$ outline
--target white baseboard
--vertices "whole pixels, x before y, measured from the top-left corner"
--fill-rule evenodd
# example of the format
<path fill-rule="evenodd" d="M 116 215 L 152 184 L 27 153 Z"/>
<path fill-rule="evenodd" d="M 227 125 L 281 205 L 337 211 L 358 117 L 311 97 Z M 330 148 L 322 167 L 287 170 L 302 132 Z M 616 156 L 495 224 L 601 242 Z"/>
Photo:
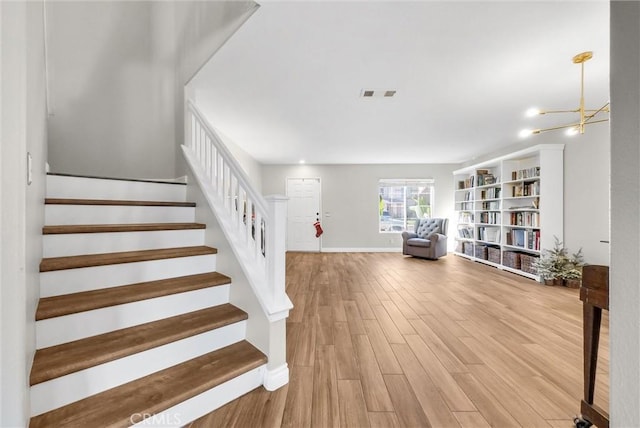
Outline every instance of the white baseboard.
<path fill-rule="evenodd" d="M 389 252 L 398 253 L 402 251 L 402 247 L 401 246 L 397 247 L 386 247 L 378 248 L 374 247 L 368 248 L 370 247 L 360 248 L 327 248 L 325 247 L 321 249 L 321 252 L 325 252 L 329 253 L 332 252 L 336 253 L 347 252 Z"/>
<path fill-rule="evenodd" d="M 285 385 L 289 382 L 289 371 L 287 363 L 284 364 L 274 369 L 270 370 L 265 370 L 263 385 L 266 390 L 270 391 L 274 391 Z"/>

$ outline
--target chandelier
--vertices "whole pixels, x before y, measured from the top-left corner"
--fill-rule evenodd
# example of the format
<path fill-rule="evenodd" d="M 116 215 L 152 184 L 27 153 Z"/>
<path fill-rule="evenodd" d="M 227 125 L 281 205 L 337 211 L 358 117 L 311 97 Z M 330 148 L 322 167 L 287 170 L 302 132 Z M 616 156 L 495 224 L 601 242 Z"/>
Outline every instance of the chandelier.
<path fill-rule="evenodd" d="M 541 110 L 534 108 L 528 110 L 526 115 L 530 117 L 538 115 L 561 113 L 579 113 L 579 121 L 565 125 L 538 129 L 527 129 L 523 130 L 519 133 L 520 137 L 527 137 L 534 134 L 539 134 L 543 132 L 564 129 L 566 129 L 566 135 L 584 134 L 586 125 L 608 121 L 610 118 L 603 118 L 603 114 L 609 113 L 609 101 L 598 109 L 586 109 L 584 102 L 584 63 L 593 57 L 593 52 L 587 51 L 574 56 L 572 60 L 574 64 L 580 64 L 581 68 L 581 80 L 579 108 L 572 110 Z"/>

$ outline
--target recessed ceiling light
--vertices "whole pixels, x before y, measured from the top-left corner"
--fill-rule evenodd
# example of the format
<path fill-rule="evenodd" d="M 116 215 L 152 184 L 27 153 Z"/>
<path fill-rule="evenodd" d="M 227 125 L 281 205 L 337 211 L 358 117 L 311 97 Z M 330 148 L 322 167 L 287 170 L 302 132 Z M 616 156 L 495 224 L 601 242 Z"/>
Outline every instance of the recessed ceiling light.
<path fill-rule="evenodd" d="M 373 97 L 374 93 L 374 91 L 372 90 L 365 90 L 364 89 L 362 97 Z"/>
<path fill-rule="evenodd" d="M 396 93 L 396 91 L 394 90 L 387 90 L 386 92 L 385 90 L 384 97 L 393 97 Z"/>

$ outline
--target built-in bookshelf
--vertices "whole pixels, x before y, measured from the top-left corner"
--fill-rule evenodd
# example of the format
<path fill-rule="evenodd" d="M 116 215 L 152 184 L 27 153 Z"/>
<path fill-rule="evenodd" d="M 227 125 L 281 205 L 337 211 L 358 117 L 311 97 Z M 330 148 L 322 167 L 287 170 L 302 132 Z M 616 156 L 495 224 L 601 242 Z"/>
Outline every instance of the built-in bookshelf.
<path fill-rule="evenodd" d="M 540 280 L 531 265 L 544 249 L 553 248 L 554 235 L 563 240 L 563 144 L 542 144 L 454 171 L 455 198 L 454 203 L 458 221 L 455 229 L 457 245 L 455 253 L 459 255 L 537 280 Z"/>

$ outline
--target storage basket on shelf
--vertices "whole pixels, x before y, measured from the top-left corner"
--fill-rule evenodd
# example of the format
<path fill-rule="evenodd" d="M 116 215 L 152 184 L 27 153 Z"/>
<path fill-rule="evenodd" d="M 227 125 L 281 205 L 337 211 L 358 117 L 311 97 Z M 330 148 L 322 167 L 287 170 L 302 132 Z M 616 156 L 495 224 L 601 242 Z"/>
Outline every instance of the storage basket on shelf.
<path fill-rule="evenodd" d="M 516 269 L 520 269 L 521 266 L 520 253 L 512 251 L 505 251 L 503 254 L 503 264 L 508 267 Z"/>
<path fill-rule="evenodd" d="M 464 252 L 463 249 L 464 243 L 461 241 L 457 241 L 456 247 L 455 251 L 458 253 L 462 253 Z"/>
<path fill-rule="evenodd" d="M 490 245 L 487 249 L 488 259 L 490 262 L 499 264 L 501 263 L 500 256 L 500 248 L 492 247 Z"/>
<path fill-rule="evenodd" d="M 469 256 L 473 256 L 474 254 L 473 243 L 469 242 L 464 242 L 463 249 L 464 247 L 464 254 L 465 254 Z"/>
<path fill-rule="evenodd" d="M 525 272 L 532 274 L 537 274 L 537 270 L 533 265 L 533 263 L 539 258 L 536 256 L 524 253 L 520 255 L 520 269 Z"/>
<path fill-rule="evenodd" d="M 488 256 L 487 255 L 487 246 L 485 245 L 476 245 L 475 248 L 475 257 L 479 259 L 482 259 L 487 260 Z"/>

